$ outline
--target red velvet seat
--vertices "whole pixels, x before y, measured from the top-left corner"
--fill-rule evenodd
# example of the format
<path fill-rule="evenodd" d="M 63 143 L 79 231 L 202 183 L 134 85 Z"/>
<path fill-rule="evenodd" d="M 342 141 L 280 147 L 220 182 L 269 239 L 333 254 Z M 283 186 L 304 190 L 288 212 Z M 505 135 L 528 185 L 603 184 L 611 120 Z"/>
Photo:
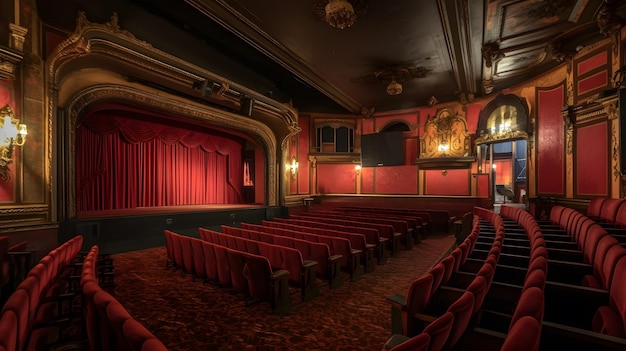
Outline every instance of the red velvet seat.
<path fill-rule="evenodd" d="M 486 296 L 488 291 L 487 280 L 482 276 L 477 274 L 476 276 L 467 288 L 466 291 L 472 293 L 474 299 L 473 306 L 471 314 L 474 315 L 479 311 Z M 486 265 L 490 267 L 490 265 Z"/>
<path fill-rule="evenodd" d="M 442 315 L 429 324 L 424 328 L 423 333 L 430 335 L 429 351 L 438 351 L 443 349 L 450 335 L 453 325 L 454 320 L 454 316 L 452 312 L 447 312 Z"/>
<path fill-rule="evenodd" d="M 526 277 L 524 283 L 523 290 L 525 290 L 532 287 L 536 287 L 543 291 L 545 287 L 546 279 L 546 272 L 540 269 L 536 269 L 529 272 Z"/>
<path fill-rule="evenodd" d="M 431 296 L 435 293 L 440 286 L 444 277 L 445 271 L 445 267 L 443 263 L 439 262 L 433 266 L 427 273 L 431 273 L 433 280 L 431 290 Z"/>
<path fill-rule="evenodd" d="M 626 249 L 622 248 L 616 239 L 609 235 L 605 235 L 599 240 L 594 257 L 593 266 L 593 275 L 588 275 L 584 276 L 581 284 L 584 286 L 600 289 L 610 290 L 610 279 L 612 276 L 615 265 L 621 256 L 626 255 Z"/>
<path fill-rule="evenodd" d="M 587 212 L 587 216 L 591 218 L 600 218 L 602 210 L 603 205 L 606 200 L 608 200 L 608 198 L 604 197 L 597 197 L 591 199 L 588 205 Z"/>
<path fill-rule="evenodd" d="M 454 272 L 455 262 L 455 257 L 451 255 L 448 255 L 440 261 L 443 265 L 445 269 L 444 270 L 444 275 L 441 284 L 443 284 L 447 283 Z"/>
<path fill-rule="evenodd" d="M 525 316 L 529 316 L 534 318 L 540 323 L 542 322 L 544 313 L 545 305 L 544 292 L 537 287 L 530 287 L 522 292 L 510 322 L 510 330 L 518 320 Z"/>
<path fill-rule="evenodd" d="M 455 346 L 467 328 L 468 326 L 474 310 L 474 293 L 467 291 L 453 303 L 449 306 L 448 311 L 454 315 L 453 324 L 447 341 L 446 342 L 446 348 L 449 349 Z"/>
<path fill-rule="evenodd" d="M 590 230 L 587 236 L 585 244 L 582 250 L 584 258 L 584 262 L 590 264 L 594 264 L 595 254 L 599 243 L 602 238 L 608 235 L 604 228 L 603 228 L 598 225 L 593 225 L 595 226 L 591 226 Z"/>
<path fill-rule="evenodd" d="M 164 233 L 166 241 L 166 253 L 167 257 L 166 268 L 172 267 L 176 268 L 176 257 L 174 247 L 174 242 L 172 238 L 171 232 L 169 230 L 165 230 Z"/>
<path fill-rule="evenodd" d="M 17 350 L 22 350 L 26 342 L 27 337 L 29 333 L 29 307 L 30 298 L 27 291 L 19 289 L 13 292 L 5 303 L 2 309 L 2 316 L 9 311 L 15 314 L 17 321 L 16 325 L 17 329 L 17 333 L 16 340 Z"/>
<path fill-rule="evenodd" d="M 428 351 L 430 342 L 430 335 L 423 332 L 390 349 L 390 351 Z"/>
<path fill-rule="evenodd" d="M 541 325 L 534 317 L 526 316 L 519 319 L 511 328 L 505 339 L 501 349 L 501 351 L 536 351 L 539 345 L 541 334 Z"/>
<path fill-rule="evenodd" d="M 206 278 L 206 269 L 204 253 L 202 246 L 203 241 L 199 239 L 195 238 L 190 238 L 191 245 L 192 249 L 193 261 L 193 272 L 194 276 L 202 279 Z"/>
<path fill-rule="evenodd" d="M 620 206 L 624 203 L 624 199 L 617 199 L 609 198 L 603 202 L 600 214 L 600 220 L 607 223 L 614 223 Z"/>
<path fill-rule="evenodd" d="M 18 321 L 16 315 L 13 311 L 5 311 L 0 318 L 0 347 L 7 351 L 16 351 L 18 331 Z"/>
<path fill-rule="evenodd" d="M 595 314 L 592 321 L 593 330 L 600 333 L 622 338 L 626 337 L 626 256 L 620 258 L 615 267 L 610 290 L 609 291 L 609 305 L 600 307 Z"/>

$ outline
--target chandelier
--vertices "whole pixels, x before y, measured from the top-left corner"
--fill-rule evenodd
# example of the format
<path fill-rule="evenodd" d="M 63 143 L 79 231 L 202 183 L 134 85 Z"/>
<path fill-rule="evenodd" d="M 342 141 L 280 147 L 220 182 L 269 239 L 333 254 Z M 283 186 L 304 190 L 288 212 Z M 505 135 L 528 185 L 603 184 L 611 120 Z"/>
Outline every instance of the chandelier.
<path fill-rule="evenodd" d="M 320 20 L 327 23 L 334 28 L 343 29 L 348 28 L 354 25 L 358 16 L 361 16 L 365 14 L 367 6 L 367 0 L 322 0 L 314 5 L 313 12 L 316 17 Z"/>
<path fill-rule="evenodd" d="M 325 7 L 325 18 L 327 23 L 331 26 L 336 28 L 343 29 L 351 27 L 356 21 L 357 16 L 354 11 L 352 4 L 345 0 L 330 0 L 328 4 Z"/>
<path fill-rule="evenodd" d="M 388 95 L 392 95 L 392 96 L 401 94 L 403 90 L 403 86 L 394 79 L 392 79 L 392 80 L 387 86 L 386 91 Z"/>

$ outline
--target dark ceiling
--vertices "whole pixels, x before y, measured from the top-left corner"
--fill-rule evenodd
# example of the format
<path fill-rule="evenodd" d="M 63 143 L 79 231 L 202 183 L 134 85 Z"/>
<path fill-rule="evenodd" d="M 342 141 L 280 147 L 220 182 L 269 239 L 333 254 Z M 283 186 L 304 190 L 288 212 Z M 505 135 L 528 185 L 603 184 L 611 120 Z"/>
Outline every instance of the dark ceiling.
<path fill-rule="evenodd" d="M 49 26 L 72 32 L 77 12 L 83 9 L 91 22 L 107 22 L 113 12 L 117 12 L 120 26 L 154 46 L 281 102 L 290 102 L 302 112 L 359 114 L 363 108 L 385 111 L 426 105 L 432 96 L 439 102 L 459 100 L 464 102 L 507 88 L 553 68 L 581 48 L 608 35 L 608 28 L 619 22 L 626 12 L 626 2 L 615 0 L 554 0 L 550 1 L 478 0 L 350 0 L 359 14 L 354 26 L 342 30 L 331 27 L 316 15 L 314 9 L 323 8 L 327 0 L 230 0 L 124 0 L 103 1 L 83 0 L 38 0 L 40 18 Z M 392 78 L 402 82 L 403 94 L 392 96 L 387 94 L 386 86 Z M 610 9 L 606 14 L 600 10 L 604 7 Z"/>

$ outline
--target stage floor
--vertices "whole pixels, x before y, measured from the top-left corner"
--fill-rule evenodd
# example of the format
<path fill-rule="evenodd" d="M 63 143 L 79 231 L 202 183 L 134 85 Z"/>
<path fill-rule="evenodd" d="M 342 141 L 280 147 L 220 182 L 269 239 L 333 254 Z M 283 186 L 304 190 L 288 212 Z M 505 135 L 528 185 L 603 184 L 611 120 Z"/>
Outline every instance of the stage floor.
<path fill-rule="evenodd" d="M 162 214 L 173 213 L 217 211 L 228 210 L 256 209 L 265 207 L 264 205 L 252 204 L 206 204 L 204 205 L 189 205 L 171 206 L 149 207 L 143 207 L 128 209 L 102 210 L 98 211 L 82 211 L 77 214 L 78 219 L 98 218 L 107 217 L 130 216 L 140 216 Z"/>

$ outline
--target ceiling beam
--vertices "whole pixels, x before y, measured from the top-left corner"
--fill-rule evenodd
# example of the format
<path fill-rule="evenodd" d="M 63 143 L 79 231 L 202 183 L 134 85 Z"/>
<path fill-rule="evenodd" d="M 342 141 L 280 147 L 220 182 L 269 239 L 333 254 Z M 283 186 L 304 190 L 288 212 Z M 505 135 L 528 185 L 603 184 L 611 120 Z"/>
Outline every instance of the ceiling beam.
<path fill-rule="evenodd" d="M 466 98 L 472 99 L 468 94 L 475 94 L 479 92 L 477 83 L 481 81 L 482 75 L 482 62 L 481 49 L 483 37 L 484 11 L 484 0 L 438 0 L 438 6 L 442 25 L 456 82 L 458 93 L 464 94 Z"/>
<path fill-rule="evenodd" d="M 191 5 L 206 16 L 225 28 L 256 49 L 281 65 L 302 80 L 327 96 L 345 109 L 353 113 L 360 111 L 361 105 L 342 91 L 321 77 L 311 66 L 290 50 L 275 40 L 256 25 L 223 0 L 185 0 Z"/>

